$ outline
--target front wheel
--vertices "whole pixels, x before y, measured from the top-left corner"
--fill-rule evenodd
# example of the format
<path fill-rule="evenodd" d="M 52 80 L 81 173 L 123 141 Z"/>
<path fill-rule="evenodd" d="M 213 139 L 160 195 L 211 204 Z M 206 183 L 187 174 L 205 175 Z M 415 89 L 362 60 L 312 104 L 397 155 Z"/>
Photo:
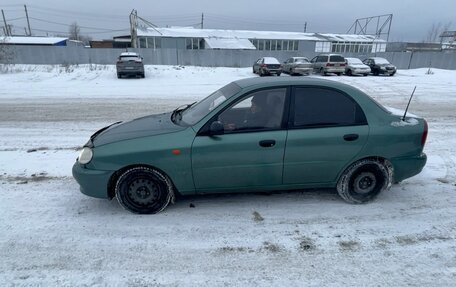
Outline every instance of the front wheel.
<path fill-rule="evenodd" d="M 392 183 L 393 173 L 393 168 L 391 163 L 387 160 L 371 159 L 366 159 L 356 162 L 346 169 L 340 178 L 337 185 L 337 190 L 340 196 L 347 202 L 356 204 L 365 203 L 371 201 L 381 192 L 390 188 Z"/>
<path fill-rule="evenodd" d="M 320 73 L 322 76 L 326 76 L 327 74 L 322 67 L 321 69 L 320 67 Z"/>
<path fill-rule="evenodd" d="M 346 74 L 349 76 L 352 76 L 353 75 L 351 70 L 349 70 L 351 69 L 347 70 Z"/>
<path fill-rule="evenodd" d="M 167 177 L 157 170 L 149 167 L 140 166 L 142 167 L 133 167 L 123 172 L 118 179 L 115 188 L 116 197 L 120 205 L 124 208 L 133 213 L 146 214 L 154 214 L 163 210 L 173 199 L 174 194 L 173 189 L 173 185 Z"/>

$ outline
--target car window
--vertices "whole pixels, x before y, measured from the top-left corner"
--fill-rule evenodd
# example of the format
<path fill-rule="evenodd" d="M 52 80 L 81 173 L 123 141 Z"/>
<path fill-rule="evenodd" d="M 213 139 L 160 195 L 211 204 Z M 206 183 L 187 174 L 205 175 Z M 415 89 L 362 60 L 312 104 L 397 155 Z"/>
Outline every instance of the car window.
<path fill-rule="evenodd" d="M 121 56 L 118 58 L 122 61 L 141 61 L 142 59 L 140 57 L 134 56 Z"/>
<path fill-rule="evenodd" d="M 204 99 L 192 106 L 188 109 L 183 112 L 181 122 L 185 125 L 193 125 L 199 121 L 211 111 L 225 101 L 230 98 L 242 89 L 235 83 L 231 83 L 227 85 L 216 91 Z"/>
<path fill-rule="evenodd" d="M 333 62 L 345 62 L 345 61 L 344 57 L 343 57 L 339 55 L 331 55 L 330 58 L 330 60 L 328 61 Z"/>
<path fill-rule="evenodd" d="M 328 60 L 328 56 L 319 56 L 318 61 L 319 62 L 327 62 Z"/>
<path fill-rule="evenodd" d="M 294 89 L 294 111 L 292 114 L 292 123 L 294 127 L 322 127 L 337 126 L 356 125 L 367 124 L 365 116 L 361 108 L 352 98 L 341 92 L 331 89 L 312 87 L 299 87 Z"/>
<path fill-rule="evenodd" d="M 222 123 L 224 127 L 225 133 L 273 129 L 281 128 L 286 92 L 286 88 L 277 88 L 273 89 L 261 90 L 250 94 L 246 97 L 232 105 L 231 107 L 223 111 L 216 119 Z"/>

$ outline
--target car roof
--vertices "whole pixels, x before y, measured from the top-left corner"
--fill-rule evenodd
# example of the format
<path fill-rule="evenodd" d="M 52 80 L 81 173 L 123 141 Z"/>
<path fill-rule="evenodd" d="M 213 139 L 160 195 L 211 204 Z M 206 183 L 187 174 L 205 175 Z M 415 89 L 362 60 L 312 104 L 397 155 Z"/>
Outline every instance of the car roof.
<path fill-rule="evenodd" d="M 325 86 L 337 88 L 337 87 L 342 88 L 347 86 L 351 87 L 351 86 L 338 82 L 324 79 L 309 77 L 288 77 L 285 76 L 281 77 L 272 77 L 274 78 L 266 77 L 253 77 L 234 81 L 238 86 L 242 88 L 246 88 L 258 86 L 265 87 L 287 85 L 308 85 Z"/>
<path fill-rule="evenodd" d="M 139 54 L 134 52 L 123 52 L 119 55 L 122 56 L 139 56 Z"/>

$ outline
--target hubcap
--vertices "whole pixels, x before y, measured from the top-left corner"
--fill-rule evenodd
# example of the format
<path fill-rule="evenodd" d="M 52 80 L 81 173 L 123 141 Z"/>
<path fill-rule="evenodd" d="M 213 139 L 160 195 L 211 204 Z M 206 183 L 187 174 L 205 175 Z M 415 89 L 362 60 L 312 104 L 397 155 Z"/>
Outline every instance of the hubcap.
<path fill-rule="evenodd" d="M 374 174 L 370 172 L 365 172 L 361 173 L 355 178 L 354 183 L 354 188 L 355 192 L 363 194 L 373 191 L 376 185 L 376 178 Z"/>
<path fill-rule="evenodd" d="M 153 181 L 146 179 L 137 179 L 131 183 L 129 187 L 128 194 L 132 201 L 138 204 L 143 205 L 147 205 L 152 203 L 157 200 L 159 191 L 157 186 L 155 185 Z"/>

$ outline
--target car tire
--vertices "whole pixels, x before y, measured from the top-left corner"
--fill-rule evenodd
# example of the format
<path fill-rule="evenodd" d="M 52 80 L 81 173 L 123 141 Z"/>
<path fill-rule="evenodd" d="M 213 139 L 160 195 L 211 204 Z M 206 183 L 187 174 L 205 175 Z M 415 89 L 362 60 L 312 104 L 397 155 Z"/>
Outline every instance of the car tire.
<path fill-rule="evenodd" d="M 281 74 L 282 73 L 277 73 L 277 76 L 280 76 Z"/>
<path fill-rule="evenodd" d="M 391 163 L 387 160 L 373 159 L 365 159 L 354 163 L 346 169 L 339 179 L 337 186 L 337 191 L 341 198 L 345 200 L 347 203 L 360 204 L 368 202 L 374 199 L 377 195 L 391 187 L 393 176 L 393 168 Z"/>
<path fill-rule="evenodd" d="M 166 208 L 170 202 L 174 201 L 174 189 L 170 180 L 163 174 L 159 171 L 153 168 L 142 166 L 130 168 L 122 172 L 118 178 L 115 187 L 115 194 L 118 201 L 121 206 L 132 213 L 145 214 L 154 214 L 159 212 Z"/>
<path fill-rule="evenodd" d="M 145 78 L 145 73 L 142 73 L 141 76 L 141 78 Z"/>
<path fill-rule="evenodd" d="M 393 73 L 388 76 L 394 76 L 396 74 L 394 73 Z"/>
<path fill-rule="evenodd" d="M 341 73 L 336 73 L 337 76 L 341 76 L 343 74 Z"/>
<path fill-rule="evenodd" d="M 320 67 L 320 73 L 322 76 L 326 76 L 327 74 L 322 67 L 321 69 Z"/>
<path fill-rule="evenodd" d="M 117 75 L 117 78 L 121 79 L 119 78 L 121 78 L 121 74 L 119 72 Z"/>
<path fill-rule="evenodd" d="M 378 70 L 374 70 L 373 73 L 374 76 L 379 76 L 379 71 Z"/>
<path fill-rule="evenodd" d="M 368 76 L 368 74 L 363 74 L 363 76 Z"/>
<path fill-rule="evenodd" d="M 256 74 L 255 70 L 256 69 L 252 68 L 252 72 L 255 74 Z"/>
<path fill-rule="evenodd" d="M 347 70 L 346 74 L 349 76 L 353 76 L 352 72 L 349 68 L 349 70 Z"/>

